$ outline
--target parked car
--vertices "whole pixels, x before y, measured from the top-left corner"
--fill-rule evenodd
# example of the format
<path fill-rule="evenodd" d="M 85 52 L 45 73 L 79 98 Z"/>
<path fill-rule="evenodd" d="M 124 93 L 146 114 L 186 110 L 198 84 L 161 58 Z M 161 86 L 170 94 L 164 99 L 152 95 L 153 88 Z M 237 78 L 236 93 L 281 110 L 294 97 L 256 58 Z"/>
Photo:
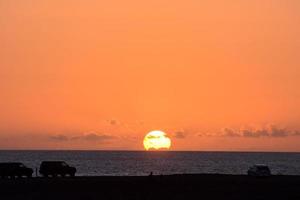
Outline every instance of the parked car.
<path fill-rule="evenodd" d="M 19 162 L 8 162 L 6 163 L 0 163 L 0 176 L 3 178 L 11 177 L 9 178 L 21 177 L 25 176 L 29 178 L 30 177 L 32 177 L 33 171 L 32 169 L 27 167 L 23 164 Z"/>
<path fill-rule="evenodd" d="M 58 176 L 59 174 L 62 178 L 63 177 L 67 175 L 74 177 L 76 172 L 76 168 L 74 167 L 69 166 L 66 162 L 62 161 L 43 161 L 40 166 L 39 172 L 42 176 L 47 177 L 51 176 L 54 177 Z"/>
<path fill-rule="evenodd" d="M 249 176 L 269 176 L 271 175 L 271 171 L 267 165 L 260 164 L 256 164 L 258 165 L 255 165 L 249 168 L 249 170 L 247 172 Z"/>

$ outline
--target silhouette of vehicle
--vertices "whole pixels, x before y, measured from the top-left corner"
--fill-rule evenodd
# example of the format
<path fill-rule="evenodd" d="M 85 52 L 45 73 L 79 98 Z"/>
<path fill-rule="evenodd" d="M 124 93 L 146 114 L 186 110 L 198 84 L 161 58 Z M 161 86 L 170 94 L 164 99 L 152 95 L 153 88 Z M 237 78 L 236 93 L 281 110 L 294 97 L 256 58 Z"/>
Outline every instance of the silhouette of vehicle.
<path fill-rule="evenodd" d="M 33 171 L 32 169 L 27 167 L 23 164 L 18 162 L 9 162 L 5 163 L 0 163 L 0 176 L 3 178 L 11 177 L 10 178 L 20 177 L 20 178 L 24 176 L 29 177 L 27 178 L 32 177 Z"/>
<path fill-rule="evenodd" d="M 39 172 L 42 176 L 47 177 L 51 176 L 53 177 L 57 177 L 59 174 L 62 178 L 63 177 L 67 175 L 74 177 L 76 172 L 76 168 L 74 167 L 69 166 L 66 162 L 62 161 L 43 161 L 40 166 L 40 168 Z"/>
<path fill-rule="evenodd" d="M 248 175 L 251 176 L 258 176 L 260 177 L 265 176 L 263 177 L 267 176 L 271 176 L 271 172 L 268 166 L 266 165 L 260 164 L 256 164 L 258 165 L 255 165 L 249 168 L 249 170 L 247 172 Z"/>

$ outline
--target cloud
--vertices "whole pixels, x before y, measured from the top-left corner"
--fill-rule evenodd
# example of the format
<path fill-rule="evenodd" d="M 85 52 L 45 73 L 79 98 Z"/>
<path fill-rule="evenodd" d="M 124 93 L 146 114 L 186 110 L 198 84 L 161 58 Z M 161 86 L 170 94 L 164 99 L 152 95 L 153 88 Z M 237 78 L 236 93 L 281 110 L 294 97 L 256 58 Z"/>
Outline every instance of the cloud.
<path fill-rule="evenodd" d="M 292 136 L 300 136 L 300 131 L 292 131 L 286 128 L 281 128 L 277 126 L 273 125 L 270 125 L 270 126 L 257 129 L 251 128 L 241 128 L 239 129 L 225 128 L 218 134 L 211 135 L 209 136 L 214 136 L 233 137 L 240 137 L 251 138 L 268 137 L 272 137 L 276 138 Z M 207 136 L 202 134 L 198 136 Z"/>
<path fill-rule="evenodd" d="M 115 139 L 115 137 L 110 135 L 103 134 L 93 133 L 90 133 L 83 135 L 81 138 L 88 141 L 101 141 Z"/>
<path fill-rule="evenodd" d="M 292 135 L 295 136 L 300 136 L 300 131 L 294 131 Z"/>
<path fill-rule="evenodd" d="M 49 137 L 51 140 L 60 141 L 68 141 L 70 138 L 65 135 L 61 134 L 57 135 L 53 135 Z"/>
<path fill-rule="evenodd" d="M 151 135 L 148 135 L 147 138 L 150 139 L 158 139 L 162 136 Z"/>
<path fill-rule="evenodd" d="M 216 136 L 216 133 L 210 132 L 200 132 L 200 131 L 196 133 L 197 136 L 202 137 L 212 137 Z"/>
<path fill-rule="evenodd" d="M 234 130 L 229 128 L 225 128 L 223 131 L 223 136 L 232 137 L 240 137 L 241 135 L 237 132 Z"/>
<path fill-rule="evenodd" d="M 85 141 L 105 141 L 109 140 L 116 139 L 116 137 L 111 135 L 98 133 L 94 132 L 89 132 L 91 133 L 80 134 L 82 135 L 71 136 L 60 134 L 56 135 L 52 135 L 48 138 L 51 140 L 63 142 L 72 141 L 80 140 Z"/>
<path fill-rule="evenodd" d="M 290 135 L 291 135 L 291 131 L 285 128 L 279 128 L 275 126 L 270 126 L 270 127 L 257 130 L 243 130 L 243 136 L 248 137 L 286 137 Z"/>
<path fill-rule="evenodd" d="M 185 139 L 187 135 L 187 133 L 183 130 L 179 130 L 181 131 L 177 131 L 174 133 L 174 137 L 178 139 Z"/>
<path fill-rule="evenodd" d="M 113 126 L 120 125 L 120 122 L 118 120 L 114 119 L 111 119 L 107 120 L 108 124 Z"/>
<path fill-rule="evenodd" d="M 289 131 L 286 129 L 282 128 L 278 128 L 274 126 L 272 126 L 271 129 L 271 136 L 276 137 L 285 137 L 290 135 L 290 131 Z"/>
<path fill-rule="evenodd" d="M 268 131 L 269 130 L 264 129 L 258 130 L 246 130 L 248 129 L 242 131 L 242 136 L 247 137 L 254 137 L 258 138 L 256 137 L 270 136 L 270 135 Z"/>

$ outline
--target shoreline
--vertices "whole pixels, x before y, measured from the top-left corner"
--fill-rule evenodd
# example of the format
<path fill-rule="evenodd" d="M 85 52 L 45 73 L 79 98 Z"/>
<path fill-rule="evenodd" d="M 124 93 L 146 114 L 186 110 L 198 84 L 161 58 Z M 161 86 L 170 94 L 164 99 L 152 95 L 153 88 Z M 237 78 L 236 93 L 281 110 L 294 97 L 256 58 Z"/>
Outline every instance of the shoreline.
<path fill-rule="evenodd" d="M 100 199 L 196 199 L 250 199 L 290 199 L 300 200 L 300 175 L 275 175 L 268 177 L 250 177 L 246 175 L 205 174 L 175 174 L 173 175 L 143 176 L 84 176 L 60 178 L 49 178 L 35 177 L 27 179 L 0 179 L 0 199 L 10 199 L 14 200 L 21 199 L 70 199 L 74 200 L 85 199 L 89 200 Z"/>

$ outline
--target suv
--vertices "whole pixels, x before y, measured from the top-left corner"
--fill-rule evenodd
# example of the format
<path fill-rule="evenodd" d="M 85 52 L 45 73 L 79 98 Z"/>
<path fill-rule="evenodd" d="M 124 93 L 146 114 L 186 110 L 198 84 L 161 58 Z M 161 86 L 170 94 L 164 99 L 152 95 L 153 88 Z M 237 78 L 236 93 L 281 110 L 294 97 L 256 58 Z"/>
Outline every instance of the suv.
<path fill-rule="evenodd" d="M 76 172 L 76 168 L 74 167 L 69 166 L 66 162 L 62 161 L 45 161 L 41 163 L 39 172 L 42 176 L 47 177 L 51 175 L 53 177 L 55 177 L 59 175 L 63 177 L 67 175 L 74 177 Z"/>
<path fill-rule="evenodd" d="M 29 178 L 30 177 L 32 177 L 33 171 L 32 169 L 27 167 L 23 164 L 18 162 L 11 162 L 7 163 L 0 163 L 0 175 L 2 178 L 11 177 L 9 178 L 21 177 L 25 176 Z"/>
<path fill-rule="evenodd" d="M 248 175 L 251 176 L 270 176 L 271 174 L 271 172 L 268 166 L 266 165 L 258 164 L 260 165 L 255 165 L 249 168 L 249 170 L 247 172 Z"/>

